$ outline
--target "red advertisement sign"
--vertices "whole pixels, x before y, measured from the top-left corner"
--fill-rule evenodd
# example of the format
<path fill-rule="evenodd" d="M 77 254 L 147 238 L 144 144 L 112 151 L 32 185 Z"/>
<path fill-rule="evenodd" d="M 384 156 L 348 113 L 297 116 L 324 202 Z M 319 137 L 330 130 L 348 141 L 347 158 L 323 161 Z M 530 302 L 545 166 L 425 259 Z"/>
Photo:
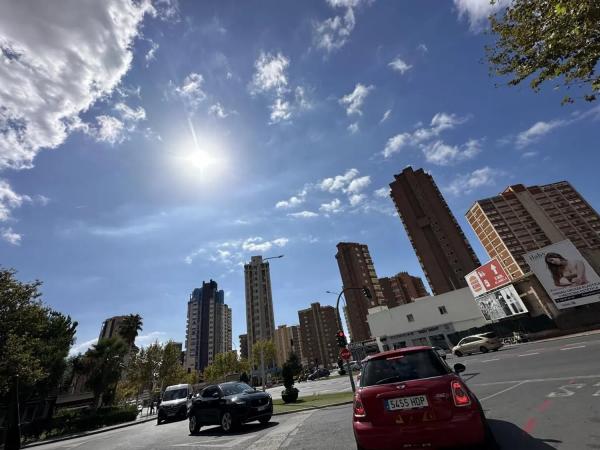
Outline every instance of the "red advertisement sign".
<path fill-rule="evenodd" d="M 477 297 L 497 288 L 510 282 L 509 277 L 502 266 L 496 259 L 492 259 L 492 260 L 474 271 L 468 274 L 465 278 L 474 296 Z"/>

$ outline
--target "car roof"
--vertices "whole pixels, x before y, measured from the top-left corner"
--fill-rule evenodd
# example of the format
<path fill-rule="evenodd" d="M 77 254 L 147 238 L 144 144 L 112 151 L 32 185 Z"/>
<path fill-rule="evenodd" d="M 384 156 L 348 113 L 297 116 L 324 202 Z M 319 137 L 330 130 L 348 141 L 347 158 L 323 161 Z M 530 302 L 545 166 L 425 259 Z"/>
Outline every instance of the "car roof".
<path fill-rule="evenodd" d="M 367 356 L 362 362 L 366 362 L 372 360 L 385 359 L 392 356 L 398 356 L 409 353 L 415 353 L 413 352 L 432 350 L 432 346 L 414 346 L 412 347 L 407 347 L 383 352 Z"/>
<path fill-rule="evenodd" d="M 185 384 L 180 384 L 176 385 L 173 385 L 169 386 L 164 390 L 167 391 L 178 389 L 187 388 L 191 385 Z"/>

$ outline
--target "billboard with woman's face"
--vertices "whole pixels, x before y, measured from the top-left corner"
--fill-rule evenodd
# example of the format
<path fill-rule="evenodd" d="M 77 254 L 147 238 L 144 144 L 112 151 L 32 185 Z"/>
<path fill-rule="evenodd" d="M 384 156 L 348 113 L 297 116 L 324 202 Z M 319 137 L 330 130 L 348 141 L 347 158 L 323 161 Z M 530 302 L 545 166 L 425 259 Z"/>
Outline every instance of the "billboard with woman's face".
<path fill-rule="evenodd" d="M 600 278 L 569 239 L 528 253 L 524 255 L 525 260 L 538 278 L 551 298 L 559 309 L 563 309 L 600 301 Z"/>

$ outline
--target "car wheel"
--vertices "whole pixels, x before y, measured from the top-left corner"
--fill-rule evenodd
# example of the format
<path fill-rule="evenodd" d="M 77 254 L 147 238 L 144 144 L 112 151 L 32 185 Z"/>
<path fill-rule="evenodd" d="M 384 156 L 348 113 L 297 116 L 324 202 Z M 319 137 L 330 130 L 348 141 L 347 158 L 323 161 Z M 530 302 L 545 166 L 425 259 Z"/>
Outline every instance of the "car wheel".
<path fill-rule="evenodd" d="M 190 434 L 197 434 L 199 431 L 201 427 L 200 423 L 197 418 L 195 414 L 192 414 L 189 419 L 189 430 Z"/>
<path fill-rule="evenodd" d="M 234 420 L 232 415 L 231 412 L 227 411 L 222 414 L 220 423 L 222 428 L 224 432 L 230 432 L 233 430 L 234 426 Z"/>
<path fill-rule="evenodd" d="M 267 417 L 262 417 L 259 419 L 259 423 L 263 425 L 265 425 L 271 420 L 271 416 L 265 416 Z"/>
<path fill-rule="evenodd" d="M 481 345 L 480 350 L 483 353 L 487 353 L 489 351 L 487 347 L 483 346 L 482 347 Z"/>
<path fill-rule="evenodd" d="M 461 351 L 457 350 L 454 352 L 455 356 L 460 357 L 464 356 L 463 355 L 463 353 Z"/>

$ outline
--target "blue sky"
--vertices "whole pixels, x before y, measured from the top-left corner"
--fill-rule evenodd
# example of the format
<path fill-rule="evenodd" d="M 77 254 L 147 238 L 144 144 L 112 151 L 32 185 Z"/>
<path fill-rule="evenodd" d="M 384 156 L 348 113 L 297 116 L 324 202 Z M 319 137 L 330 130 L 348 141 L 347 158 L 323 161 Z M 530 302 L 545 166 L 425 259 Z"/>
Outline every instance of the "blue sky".
<path fill-rule="evenodd" d="M 341 282 L 335 258 L 336 243 L 342 240 L 369 244 L 379 277 L 403 271 L 423 275 L 387 192 L 387 186 L 407 164 L 430 171 L 482 260 L 488 259 L 463 217 L 474 200 L 498 193 L 510 183 L 536 184 L 568 179 L 596 208 L 600 203 L 597 178 L 600 106 L 579 101 L 573 105 L 559 106 L 565 92 L 548 87 L 536 95 L 525 85 L 509 89 L 503 80 L 490 77 L 484 59 L 486 16 L 491 10 L 486 0 L 420 1 L 319 0 L 295 1 L 144 1 L 108 0 L 104 2 L 63 0 L 63 7 L 33 7 L 33 1 L 11 1 L 7 4 L 0 25 L 0 265 L 17 269 L 22 280 L 42 279 L 45 302 L 79 321 L 76 349 L 83 350 L 97 337 L 102 320 L 115 314 L 140 313 L 145 321 L 140 344 L 169 339 L 184 340 L 187 295 L 204 280 L 216 279 L 233 311 L 234 347 L 245 328 L 243 265 L 254 254 L 286 256 L 271 263 L 276 325 L 298 323 L 297 311 L 316 301 L 329 305 L 336 299 L 324 291 L 338 289 Z"/>

